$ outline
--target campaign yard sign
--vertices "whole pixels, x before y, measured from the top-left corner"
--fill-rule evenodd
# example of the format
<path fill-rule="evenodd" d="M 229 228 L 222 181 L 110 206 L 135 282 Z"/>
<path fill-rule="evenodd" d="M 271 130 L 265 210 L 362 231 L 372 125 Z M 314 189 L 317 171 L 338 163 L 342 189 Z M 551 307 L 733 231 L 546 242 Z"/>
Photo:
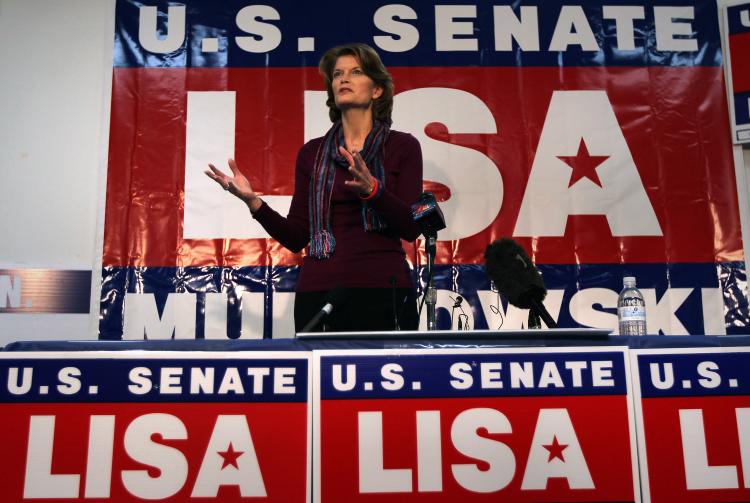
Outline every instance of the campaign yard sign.
<path fill-rule="evenodd" d="M 639 441 L 640 469 L 644 501 L 656 503 L 689 502 L 750 502 L 750 365 L 750 348 L 719 348 L 631 350 Z"/>
<path fill-rule="evenodd" d="M 726 60 L 725 69 L 728 91 L 729 108 L 731 119 L 732 138 L 733 142 L 738 144 L 750 142 L 750 66 L 747 61 L 750 56 L 750 3 L 746 0 L 720 0 L 719 4 L 723 17 L 724 28 L 723 39 Z"/>
<path fill-rule="evenodd" d="M 3 424 L 0 487 L 3 502 L 40 501 L 104 501 L 111 502 L 154 501 L 162 502 L 223 501 L 305 502 L 310 500 L 310 369 L 308 353 L 293 352 L 223 353 L 200 352 L 64 352 L 56 353 L 0 353 L 0 416 Z"/>
<path fill-rule="evenodd" d="M 323 503 L 350 501 L 373 502 L 413 501 L 424 502 L 488 501 L 541 502 L 611 502 L 640 501 L 636 463 L 635 436 L 626 349 L 610 347 L 605 349 L 579 348 L 408 350 L 335 350 L 315 352 L 314 397 L 314 501 Z"/>

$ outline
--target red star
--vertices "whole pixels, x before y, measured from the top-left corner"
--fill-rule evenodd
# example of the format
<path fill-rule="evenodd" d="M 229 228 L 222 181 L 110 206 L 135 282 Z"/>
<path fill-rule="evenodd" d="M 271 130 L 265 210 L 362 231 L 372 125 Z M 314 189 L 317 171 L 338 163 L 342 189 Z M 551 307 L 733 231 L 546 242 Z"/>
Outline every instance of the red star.
<path fill-rule="evenodd" d="M 563 455 L 563 451 L 568 447 L 568 444 L 559 444 L 556 437 L 554 435 L 552 444 L 548 445 L 543 445 L 543 447 L 549 451 L 548 463 L 557 458 L 564 462 L 566 462 Z"/>
<path fill-rule="evenodd" d="M 228 466 L 231 465 L 238 469 L 237 459 L 245 452 L 243 451 L 235 451 L 231 443 L 230 443 L 226 451 L 219 451 L 218 454 L 224 459 L 222 467 L 222 470 Z"/>
<path fill-rule="evenodd" d="M 573 186 L 577 181 L 583 178 L 587 178 L 600 187 L 603 187 L 596 172 L 597 167 L 611 156 L 591 156 L 582 137 L 576 156 L 556 156 L 567 164 L 573 169 L 569 183 L 569 187 Z"/>

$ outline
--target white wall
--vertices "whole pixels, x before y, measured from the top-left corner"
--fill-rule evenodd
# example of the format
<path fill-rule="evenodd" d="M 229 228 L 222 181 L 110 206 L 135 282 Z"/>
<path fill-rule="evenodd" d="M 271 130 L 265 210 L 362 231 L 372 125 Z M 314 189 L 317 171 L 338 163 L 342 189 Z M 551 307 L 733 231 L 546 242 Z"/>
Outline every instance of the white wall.
<path fill-rule="evenodd" d="M 103 155 L 107 142 L 112 59 L 114 0 L 0 0 L 0 146 L 0 269 L 22 269 L 45 268 L 99 271 L 101 263 L 97 249 L 99 195 L 103 192 Z M 0 314 L 0 345 L 10 340 L 49 338 L 83 338 L 92 337 L 90 316 L 82 314 L 5 314 Z"/>

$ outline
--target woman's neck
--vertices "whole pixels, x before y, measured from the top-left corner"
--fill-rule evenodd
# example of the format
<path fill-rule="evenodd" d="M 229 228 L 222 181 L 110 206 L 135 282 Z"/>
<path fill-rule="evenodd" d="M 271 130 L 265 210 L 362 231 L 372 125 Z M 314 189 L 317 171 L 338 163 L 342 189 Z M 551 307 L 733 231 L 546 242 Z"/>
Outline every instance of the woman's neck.
<path fill-rule="evenodd" d="M 342 114 L 342 124 L 347 150 L 352 151 L 357 151 L 361 150 L 368 135 L 372 129 L 373 125 L 372 109 L 359 109 L 353 108 L 344 111 Z"/>

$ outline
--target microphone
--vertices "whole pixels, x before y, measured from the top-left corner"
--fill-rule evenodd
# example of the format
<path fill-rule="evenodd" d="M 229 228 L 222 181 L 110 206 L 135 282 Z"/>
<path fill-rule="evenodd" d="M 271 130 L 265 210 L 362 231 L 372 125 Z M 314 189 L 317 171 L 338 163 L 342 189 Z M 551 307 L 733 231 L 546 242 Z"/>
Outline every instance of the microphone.
<path fill-rule="evenodd" d="M 523 248 L 514 239 L 504 238 L 491 243 L 485 250 L 486 270 L 488 276 L 495 284 L 498 290 L 512 305 L 524 309 L 529 309 L 542 319 L 549 328 L 557 328 L 557 324 L 552 318 L 542 303 L 547 293 L 542 277 Z"/>
<path fill-rule="evenodd" d="M 302 329 L 301 332 L 310 332 L 314 330 L 321 321 L 333 311 L 336 306 L 340 307 L 342 303 L 346 298 L 347 290 L 341 287 L 337 287 L 330 291 L 329 291 L 325 298 L 325 304 Z"/>
<path fill-rule="evenodd" d="M 411 206 L 413 220 L 418 226 L 423 235 L 427 237 L 434 235 L 440 230 L 446 228 L 445 218 L 433 194 L 429 192 L 423 192 L 416 203 Z"/>
<path fill-rule="evenodd" d="M 396 290 L 397 282 L 397 278 L 393 275 L 389 277 L 389 282 L 392 288 L 392 305 L 394 320 L 394 331 L 400 331 L 399 319 L 398 315 L 397 304 L 397 288 Z"/>
<path fill-rule="evenodd" d="M 454 305 L 452 306 L 451 315 L 451 319 L 453 318 L 453 314 L 456 308 L 460 308 L 461 305 L 463 301 L 463 297 L 459 296 L 458 294 L 454 300 Z M 462 330 L 462 320 L 460 314 L 457 328 L 458 330 Z"/>

